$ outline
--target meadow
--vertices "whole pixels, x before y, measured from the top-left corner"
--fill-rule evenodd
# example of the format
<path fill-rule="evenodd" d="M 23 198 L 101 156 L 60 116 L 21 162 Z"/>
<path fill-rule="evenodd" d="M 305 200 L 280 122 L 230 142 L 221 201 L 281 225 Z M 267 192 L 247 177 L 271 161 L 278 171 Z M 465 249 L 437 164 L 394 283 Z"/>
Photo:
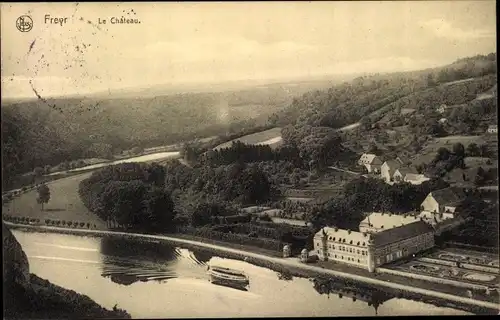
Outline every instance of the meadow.
<path fill-rule="evenodd" d="M 215 147 L 214 150 L 219 150 L 219 149 L 231 147 L 232 143 L 236 141 L 240 141 L 246 144 L 265 144 L 270 145 L 271 148 L 276 148 L 282 145 L 281 132 L 281 128 L 277 127 L 271 129 L 252 134 L 243 136 L 239 138 L 226 142 Z"/>

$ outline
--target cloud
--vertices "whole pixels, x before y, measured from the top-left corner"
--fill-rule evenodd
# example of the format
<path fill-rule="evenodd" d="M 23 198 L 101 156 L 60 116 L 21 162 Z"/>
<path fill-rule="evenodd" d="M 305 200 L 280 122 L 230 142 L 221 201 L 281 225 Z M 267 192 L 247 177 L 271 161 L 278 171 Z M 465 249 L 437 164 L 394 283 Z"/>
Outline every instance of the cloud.
<path fill-rule="evenodd" d="M 493 38 L 496 36 L 494 32 L 488 30 L 482 29 L 478 29 L 464 30 L 460 28 L 454 26 L 446 20 L 440 19 L 432 19 L 420 23 L 421 27 L 430 31 L 434 33 L 437 37 L 450 39 L 464 41 L 475 39 Z"/>

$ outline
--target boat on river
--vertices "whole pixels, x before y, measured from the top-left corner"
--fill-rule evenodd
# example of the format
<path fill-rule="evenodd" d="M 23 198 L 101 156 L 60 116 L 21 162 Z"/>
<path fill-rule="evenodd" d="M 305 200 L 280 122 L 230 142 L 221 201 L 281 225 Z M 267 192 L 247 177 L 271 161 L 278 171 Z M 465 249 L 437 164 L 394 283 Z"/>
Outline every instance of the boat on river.
<path fill-rule="evenodd" d="M 232 287 L 239 288 L 241 289 L 246 288 L 249 284 L 249 278 L 244 272 L 237 270 L 224 267 L 216 266 L 208 266 L 208 273 L 210 278 L 209 281 L 214 284 Z"/>

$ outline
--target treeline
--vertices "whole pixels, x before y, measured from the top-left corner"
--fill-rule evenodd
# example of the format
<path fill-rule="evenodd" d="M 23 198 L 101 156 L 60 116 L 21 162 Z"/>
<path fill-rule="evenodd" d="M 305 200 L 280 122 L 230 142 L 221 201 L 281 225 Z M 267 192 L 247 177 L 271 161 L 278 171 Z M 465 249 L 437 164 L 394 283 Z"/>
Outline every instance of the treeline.
<path fill-rule="evenodd" d="M 174 204 L 169 193 L 164 188 L 164 180 L 165 172 L 162 166 L 155 164 L 150 165 L 133 163 L 125 163 L 120 165 L 111 166 L 95 172 L 88 178 L 82 181 L 79 186 L 79 194 L 86 207 L 105 221 L 112 221 L 123 228 L 143 231 L 156 232 L 172 230 L 175 215 Z"/>
<path fill-rule="evenodd" d="M 353 153 L 345 149 L 342 145 L 342 138 L 334 129 L 326 127 L 316 127 L 307 125 L 303 126 L 296 125 L 294 126 L 290 125 L 282 128 L 282 136 L 284 144 L 298 150 L 299 155 L 303 162 L 303 166 L 309 169 L 322 169 L 337 162 L 353 156 Z"/>
<path fill-rule="evenodd" d="M 299 162 L 300 160 L 297 149 L 293 147 L 282 147 L 274 150 L 268 145 L 251 145 L 238 141 L 234 141 L 230 147 L 216 150 L 211 150 L 207 152 L 201 157 L 200 161 L 202 165 L 218 166 L 223 165 L 228 165 L 237 162 L 248 163 L 266 161 L 278 161 L 282 160 L 286 161 Z"/>
<path fill-rule="evenodd" d="M 311 221 L 317 228 L 325 226 L 336 226 L 341 228 L 354 230 L 358 228 L 359 224 L 364 218 L 364 212 L 386 212 L 401 213 L 415 211 L 419 210 L 421 204 L 430 191 L 441 189 L 449 186 L 446 182 L 436 179 L 424 182 L 420 185 L 413 185 L 406 183 L 391 185 L 387 184 L 380 179 L 368 178 L 359 178 L 349 182 L 345 185 L 342 193 L 336 197 L 332 198 L 324 204 L 311 208 Z"/>
<path fill-rule="evenodd" d="M 214 168 L 205 166 L 190 168 L 183 165 L 177 162 L 172 161 L 165 166 L 166 170 L 165 184 L 167 189 L 173 192 L 177 189 L 182 192 L 191 191 L 195 193 L 202 193 L 207 197 L 214 199 L 216 201 L 227 201 L 245 205 L 261 204 L 266 202 L 274 196 L 276 191 L 265 173 L 252 164 L 236 163 L 226 166 L 219 166 Z"/>

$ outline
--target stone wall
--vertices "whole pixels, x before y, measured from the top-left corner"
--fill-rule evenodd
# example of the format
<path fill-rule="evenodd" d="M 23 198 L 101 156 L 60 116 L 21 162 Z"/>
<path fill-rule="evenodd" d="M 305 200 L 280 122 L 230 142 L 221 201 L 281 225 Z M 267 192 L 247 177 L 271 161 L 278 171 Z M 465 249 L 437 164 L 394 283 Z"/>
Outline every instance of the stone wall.
<path fill-rule="evenodd" d="M 432 282 L 451 285 L 458 287 L 479 290 L 483 290 L 487 288 L 487 286 L 468 283 L 447 279 L 429 276 L 408 272 L 399 271 L 385 268 L 379 268 L 375 269 L 377 273 L 386 274 L 391 274 L 410 278 L 429 281 Z"/>

